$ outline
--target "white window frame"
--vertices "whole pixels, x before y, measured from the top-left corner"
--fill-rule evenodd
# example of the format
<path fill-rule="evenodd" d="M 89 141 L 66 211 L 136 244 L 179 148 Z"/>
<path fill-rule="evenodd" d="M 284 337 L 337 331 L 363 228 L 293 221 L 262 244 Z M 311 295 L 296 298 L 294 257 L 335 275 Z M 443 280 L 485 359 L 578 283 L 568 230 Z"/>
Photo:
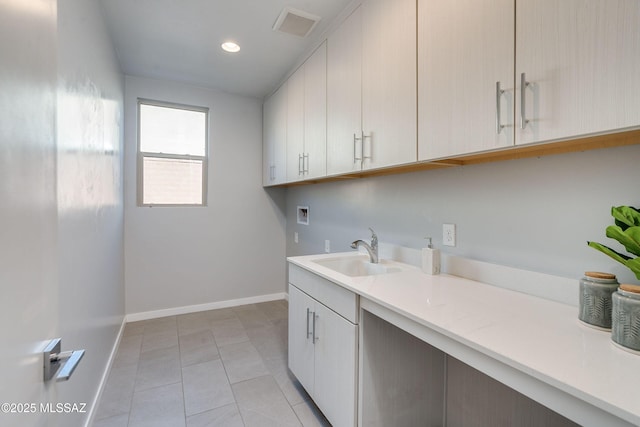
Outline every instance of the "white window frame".
<path fill-rule="evenodd" d="M 140 207 L 207 207 L 207 198 L 208 190 L 207 186 L 208 180 L 209 138 L 209 108 L 148 99 L 142 98 L 138 98 L 137 105 L 137 205 Z M 186 110 L 205 113 L 205 152 L 204 156 L 170 154 L 153 152 L 145 152 L 141 151 L 141 105 L 146 105 Z M 202 161 L 202 204 L 171 204 L 143 203 L 144 179 L 144 175 L 143 166 L 145 157 L 174 159 L 181 160 L 197 160 Z"/>

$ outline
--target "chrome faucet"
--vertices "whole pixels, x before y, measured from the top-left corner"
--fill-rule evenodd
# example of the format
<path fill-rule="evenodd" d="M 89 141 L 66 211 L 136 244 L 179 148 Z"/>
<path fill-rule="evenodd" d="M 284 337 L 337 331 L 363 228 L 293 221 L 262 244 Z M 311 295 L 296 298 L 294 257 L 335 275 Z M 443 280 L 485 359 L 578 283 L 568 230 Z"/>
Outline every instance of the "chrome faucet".
<path fill-rule="evenodd" d="M 360 246 L 363 246 L 367 251 L 370 257 L 370 263 L 378 263 L 378 239 L 376 234 L 372 228 L 369 228 L 372 234 L 371 239 L 371 245 L 362 240 L 357 240 L 351 243 L 351 248 L 356 249 Z"/>

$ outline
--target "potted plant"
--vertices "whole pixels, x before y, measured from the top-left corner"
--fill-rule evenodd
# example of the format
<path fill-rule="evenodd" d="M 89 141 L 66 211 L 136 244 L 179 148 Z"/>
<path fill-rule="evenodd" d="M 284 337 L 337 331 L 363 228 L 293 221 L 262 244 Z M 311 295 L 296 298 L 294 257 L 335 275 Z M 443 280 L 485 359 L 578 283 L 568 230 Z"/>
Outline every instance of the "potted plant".
<path fill-rule="evenodd" d="M 609 247 L 596 242 L 589 241 L 588 245 L 600 251 L 629 268 L 635 275 L 638 280 L 640 280 L 640 210 L 629 206 L 620 206 L 618 207 L 612 207 L 611 213 L 615 220 L 615 225 L 611 225 L 606 228 L 606 236 L 616 240 L 624 246 L 627 252 L 636 256 L 631 256 L 615 251 Z"/>
<path fill-rule="evenodd" d="M 611 213 L 615 220 L 615 225 L 611 225 L 606 228 L 606 236 L 616 240 L 623 245 L 627 252 L 635 256 L 626 255 L 618 252 L 604 245 L 594 242 L 588 242 L 588 245 L 604 253 L 627 267 L 635 274 L 636 278 L 640 280 L 640 210 L 629 206 L 612 207 Z M 621 347 L 640 354 L 640 286 L 622 284 L 618 290 L 612 294 L 612 332 L 611 337 L 614 343 Z"/>

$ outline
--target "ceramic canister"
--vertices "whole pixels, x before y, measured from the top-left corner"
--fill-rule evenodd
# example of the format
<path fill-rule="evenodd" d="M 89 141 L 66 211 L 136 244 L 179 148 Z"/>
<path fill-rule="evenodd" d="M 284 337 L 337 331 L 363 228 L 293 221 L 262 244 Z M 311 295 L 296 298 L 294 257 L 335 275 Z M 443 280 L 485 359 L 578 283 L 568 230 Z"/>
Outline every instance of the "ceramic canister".
<path fill-rule="evenodd" d="M 613 311 L 612 340 L 616 343 L 620 345 L 633 350 L 640 351 L 640 293 L 627 291 L 623 289 L 625 285 L 622 285 L 613 295 Z"/>
<path fill-rule="evenodd" d="M 612 295 L 617 289 L 619 284 L 615 275 L 607 273 L 595 272 L 585 272 L 585 276 L 580 280 L 579 293 L 579 319 L 587 324 L 604 329 L 611 329 L 612 325 Z"/>

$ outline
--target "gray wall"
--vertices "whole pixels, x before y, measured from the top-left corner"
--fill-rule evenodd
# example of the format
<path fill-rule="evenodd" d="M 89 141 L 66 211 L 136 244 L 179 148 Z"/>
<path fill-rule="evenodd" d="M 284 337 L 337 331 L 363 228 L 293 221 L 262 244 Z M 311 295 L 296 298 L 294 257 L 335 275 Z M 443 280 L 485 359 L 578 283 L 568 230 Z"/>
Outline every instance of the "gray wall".
<path fill-rule="evenodd" d="M 130 314 L 266 296 L 285 292 L 284 200 L 282 191 L 264 191 L 262 187 L 262 103 L 257 99 L 228 94 L 220 91 L 166 81 L 127 76 L 125 80 L 125 253 L 126 312 Z M 136 203 L 137 97 L 210 108 L 208 190 L 208 207 L 138 207 Z"/>
<path fill-rule="evenodd" d="M 640 206 L 640 146 L 630 146 L 527 159 L 452 168 L 287 188 L 287 256 L 324 252 L 324 239 L 330 239 L 332 252 L 351 251 L 349 243 L 357 238 L 369 239 L 369 225 L 377 231 L 380 241 L 416 248 L 424 247 L 423 236 L 433 236 L 435 245 L 444 252 L 478 260 L 561 276 L 578 278 L 587 270 L 612 271 L 625 281 L 636 280 L 626 268 L 585 245 L 588 239 L 618 245 L 604 236 L 604 228 L 612 222 L 610 207 L 620 205 Z M 457 228 L 457 247 L 442 247 L 442 223 L 455 223 Z M 306 226 L 296 223 L 296 205 L 309 205 L 310 224 Z M 294 231 L 299 232 L 299 244 L 294 243 Z"/>
<path fill-rule="evenodd" d="M 33 404 L 32 410 L 14 414 L 0 414 L 0 426 L 86 426 L 124 316 L 122 143 L 123 97 L 124 83 L 97 1 L 75 0 L 0 1 L 0 199 L 0 287 L 0 332 L 3 356 L 0 368 L 0 402 Z M 49 340 L 62 337 L 62 351 L 85 348 L 86 353 L 69 382 L 43 381 L 43 350 Z M 39 410 L 41 404 L 86 403 L 85 413 L 51 413 Z"/>
<path fill-rule="evenodd" d="M 59 277 L 59 324 L 63 350 L 85 348 L 86 354 L 71 380 L 58 388 L 57 402 L 86 402 L 90 405 L 97 392 L 124 316 L 123 159 L 123 102 L 124 80 L 97 2 L 82 0 L 58 0 L 58 45 L 57 138 L 57 253 Z M 87 420 L 88 414 L 77 413 L 58 416 L 60 425 L 80 425 Z"/>

